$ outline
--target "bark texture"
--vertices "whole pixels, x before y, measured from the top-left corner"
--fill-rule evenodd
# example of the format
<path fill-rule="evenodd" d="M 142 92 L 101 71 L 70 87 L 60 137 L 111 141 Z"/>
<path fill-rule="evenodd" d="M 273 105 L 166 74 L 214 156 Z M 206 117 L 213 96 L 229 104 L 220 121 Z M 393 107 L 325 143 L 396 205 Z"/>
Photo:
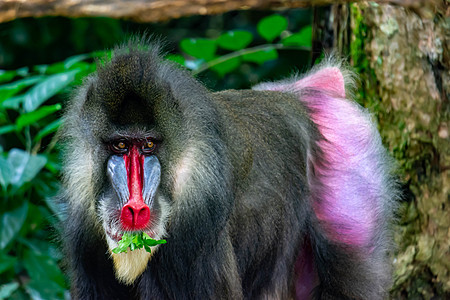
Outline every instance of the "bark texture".
<path fill-rule="evenodd" d="M 449 128 L 450 62 L 450 30 L 448 2 L 443 0 L 442 6 L 407 9 L 403 7 L 388 5 L 379 5 L 368 2 L 350 5 L 349 17 L 351 29 L 350 55 L 353 65 L 362 77 L 360 100 L 376 113 L 384 141 L 399 162 L 405 184 L 405 198 L 399 213 L 399 224 L 396 237 L 399 246 L 394 260 L 395 272 L 395 281 L 392 293 L 392 299 L 450 299 L 450 182 L 449 178 L 450 158 Z M 348 20 L 339 14 L 336 19 Z M 336 35 L 338 41 L 341 38 L 339 31 Z"/>
<path fill-rule="evenodd" d="M 233 10 L 254 9 L 265 9 L 309 7 L 313 5 L 324 5 L 339 2 L 348 2 L 351 0 L 234 0 L 0 0 L 0 23 L 24 17 L 63 16 L 75 18 L 76 17 L 96 17 L 105 16 L 113 18 L 119 18 L 132 20 L 138 22 L 158 22 L 180 17 L 194 15 L 201 15 L 222 13 Z M 406 6 L 417 7 L 428 5 L 436 0 L 376 0 L 376 2 L 386 2 L 395 3 Z"/>

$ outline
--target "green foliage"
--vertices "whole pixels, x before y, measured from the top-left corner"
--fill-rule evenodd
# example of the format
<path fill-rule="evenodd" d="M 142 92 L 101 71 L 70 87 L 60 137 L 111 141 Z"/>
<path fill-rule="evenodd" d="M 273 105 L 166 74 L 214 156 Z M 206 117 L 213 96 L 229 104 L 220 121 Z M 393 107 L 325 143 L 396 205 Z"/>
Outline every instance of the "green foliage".
<path fill-rule="evenodd" d="M 61 109 L 60 95 L 96 68 L 92 60 L 95 55 L 83 55 L 69 58 L 62 62 L 50 65 L 40 65 L 30 69 L 25 67 L 16 71 L 0 71 L 0 140 L 2 144 L 0 153 L 0 299 L 62 299 L 67 288 L 66 280 L 58 265 L 61 255 L 48 236 L 48 227 L 58 221 L 56 208 L 49 199 L 54 196 L 59 185 L 57 175 L 60 168 L 58 157 L 58 149 L 54 148 L 55 142 L 53 134 L 62 122 L 58 113 Z"/>
<path fill-rule="evenodd" d="M 274 15 L 263 18 L 257 25 L 258 32 L 266 41 L 271 42 L 277 37 L 285 30 L 287 29 L 288 22 L 287 22 L 286 18 L 276 14 Z"/>
<path fill-rule="evenodd" d="M 2 230 L 0 230 L 0 249 L 4 249 L 13 239 L 17 235 L 19 231 L 22 227 L 25 221 L 28 211 L 28 202 L 23 202 L 21 206 L 5 212 L 1 215 L 0 219 L 0 223 L 2 226 Z"/>
<path fill-rule="evenodd" d="M 283 45 L 288 46 L 303 46 L 311 48 L 312 46 L 312 26 L 306 26 L 297 33 L 295 33 L 287 37 L 282 40 Z"/>
<path fill-rule="evenodd" d="M 136 233 L 127 233 L 127 232 L 123 234 L 118 246 L 118 247 L 111 250 L 115 253 L 127 252 L 128 248 L 132 251 L 143 248 L 148 252 L 151 253 L 151 249 L 150 247 L 166 243 L 166 240 L 162 239 L 163 240 L 158 240 L 152 239 L 149 235 L 144 232 Z"/>
<path fill-rule="evenodd" d="M 43 80 L 34 86 L 25 94 L 24 103 L 23 107 L 26 112 L 31 112 L 38 108 L 42 104 L 49 99 L 55 95 L 74 81 L 76 73 L 81 72 L 80 68 L 75 70 L 72 70 L 58 74 L 52 75 L 47 77 Z"/>
<path fill-rule="evenodd" d="M 7 299 L 11 296 L 14 291 L 18 289 L 19 285 L 17 282 L 12 282 L 0 286 L 0 299 Z"/>
<path fill-rule="evenodd" d="M 240 50 L 246 47 L 251 43 L 253 39 L 253 35 L 250 32 L 242 30 L 236 30 L 234 31 L 229 31 L 223 34 L 217 38 L 217 42 L 218 46 L 224 49 L 234 51 Z"/>
<path fill-rule="evenodd" d="M 250 46 L 256 37 L 252 32 L 243 30 L 235 30 L 226 32 L 215 38 L 206 39 L 204 38 L 193 38 L 185 39 L 180 42 L 180 48 L 189 58 L 182 60 L 179 56 L 170 56 L 169 59 L 177 62 L 192 70 L 196 74 L 209 70 L 213 71 L 221 78 L 234 71 L 245 63 L 253 63 L 261 65 L 269 61 L 276 60 L 279 56 L 279 50 L 289 49 L 306 50 L 310 50 L 311 46 L 311 26 L 307 26 L 295 34 L 287 31 L 288 21 L 285 17 L 276 14 L 263 18 L 257 25 L 257 32 L 263 39 L 270 43 Z M 277 40 L 281 43 L 272 43 Z"/>
<path fill-rule="evenodd" d="M 242 55 L 242 59 L 247 62 L 252 62 L 260 65 L 267 61 L 274 60 L 278 58 L 278 54 L 277 50 L 272 48 L 267 48 L 269 49 L 264 49 L 260 51 L 249 52 Z"/>
<path fill-rule="evenodd" d="M 183 51 L 188 54 L 196 58 L 203 59 L 207 61 L 213 59 L 217 48 L 216 42 L 212 40 L 199 38 L 197 39 L 188 38 L 190 39 L 185 39 L 180 42 L 180 46 Z"/>

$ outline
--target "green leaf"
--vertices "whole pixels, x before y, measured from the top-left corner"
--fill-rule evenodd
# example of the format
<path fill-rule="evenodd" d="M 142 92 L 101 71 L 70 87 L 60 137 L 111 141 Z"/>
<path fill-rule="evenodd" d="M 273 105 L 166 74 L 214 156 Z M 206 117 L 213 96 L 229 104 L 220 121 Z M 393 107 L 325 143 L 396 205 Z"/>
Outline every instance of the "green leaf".
<path fill-rule="evenodd" d="M 0 103 L 13 96 L 18 93 L 21 89 L 16 85 L 13 83 L 11 84 L 0 86 Z"/>
<path fill-rule="evenodd" d="M 112 252 L 115 253 L 127 252 L 128 247 L 132 251 L 143 248 L 148 252 L 152 252 L 151 251 L 150 247 L 153 246 L 166 243 L 166 240 L 155 240 L 151 238 L 144 232 L 138 233 L 124 233 L 116 248 L 113 249 Z"/>
<path fill-rule="evenodd" d="M 258 64 L 262 64 L 267 61 L 277 59 L 278 57 L 278 53 L 276 49 L 272 48 L 270 49 L 265 49 L 258 51 L 250 53 L 244 54 L 242 57 L 243 60 L 249 62 L 253 62 Z"/>
<path fill-rule="evenodd" d="M 5 158 L 1 157 L 0 158 L 0 184 L 5 190 L 9 183 L 12 175 L 13 173 L 13 169 L 9 162 Z"/>
<path fill-rule="evenodd" d="M 43 81 L 27 91 L 24 104 L 24 108 L 26 112 L 30 112 L 36 109 L 43 103 L 66 87 L 74 81 L 76 74 L 81 71 L 77 69 L 54 75 L 48 77 Z"/>
<path fill-rule="evenodd" d="M 91 56 L 97 58 L 104 58 L 111 59 L 112 55 L 112 50 L 98 50 L 100 51 L 95 51 L 91 53 Z"/>
<path fill-rule="evenodd" d="M 15 237 L 22 227 L 25 221 L 27 215 L 28 209 L 28 202 L 24 201 L 22 205 L 10 211 L 7 211 L 1 214 L 0 215 L 0 249 L 4 249 Z"/>
<path fill-rule="evenodd" d="M 211 67 L 212 70 L 222 77 L 228 73 L 229 73 L 240 66 L 241 60 L 239 57 L 234 57 L 232 58 L 227 60 Z"/>
<path fill-rule="evenodd" d="M 125 233 L 122 235 L 122 239 L 121 240 L 125 243 L 130 244 L 132 242 L 134 235 L 129 233 Z"/>
<path fill-rule="evenodd" d="M 13 186 L 20 187 L 26 182 L 31 181 L 39 172 L 45 165 L 47 161 L 46 157 L 42 155 L 31 155 L 23 150 L 14 148 L 9 151 L 8 162 L 12 168 L 13 172 L 11 177 L 10 182 Z"/>
<path fill-rule="evenodd" d="M 81 61 L 83 62 L 78 62 L 74 64 L 71 68 L 72 70 L 76 70 L 80 71 L 76 74 L 75 79 L 71 84 L 72 85 L 80 85 L 87 76 L 96 70 L 96 64 L 94 63 L 89 63 L 85 62 Z"/>
<path fill-rule="evenodd" d="M 42 65 L 34 65 L 33 67 L 33 71 L 35 71 L 39 73 L 40 74 L 45 74 L 47 69 L 50 66 L 45 64 L 44 64 Z"/>
<path fill-rule="evenodd" d="M 200 39 L 202 38 L 196 39 L 191 38 L 189 39 L 184 39 L 180 42 L 180 46 L 183 51 L 188 54 L 194 57 L 198 58 L 202 58 L 208 61 L 214 58 L 217 47 L 216 41 L 209 39 Z"/>
<path fill-rule="evenodd" d="M 16 72 L 18 76 L 24 77 L 28 75 L 29 75 L 29 68 L 27 67 L 23 67 L 18 69 L 17 68 Z"/>
<path fill-rule="evenodd" d="M 306 26 L 308 27 L 305 27 L 297 33 L 295 33 L 287 37 L 282 40 L 282 44 L 286 46 L 299 46 L 312 47 L 312 27 L 310 26 Z"/>
<path fill-rule="evenodd" d="M 39 76 L 35 76 L 19 80 L 16 81 L 11 83 L 5 84 L 0 86 L 0 103 L 13 96 L 25 88 L 29 86 L 37 83 L 43 80 L 45 76 L 37 75 Z"/>
<path fill-rule="evenodd" d="M 47 169 L 55 175 L 57 175 L 61 170 L 61 163 L 60 159 L 55 160 L 47 154 L 46 156 L 47 158 L 47 162 L 45 166 L 46 170 Z"/>
<path fill-rule="evenodd" d="M 217 42 L 218 46 L 224 49 L 228 50 L 235 51 L 243 49 L 249 45 L 253 39 L 253 35 L 250 32 L 241 30 L 236 30 L 234 31 L 229 31 L 221 35 L 217 40 Z"/>
<path fill-rule="evenodd" d="M 47 66 L 46 71 L 45 69 L 45 74 L 51 75 L 54 74 L 59 74 L 67 70 L 65 66 L 64 62 L 58 62 Z"/>
<path fill-rule="evenodd" d="M 119 247 L 117 247 L 112 250 L 114 253 L 118 253 L 127 252 L 127 250 L 130 245 L 130 243 L 125 243 L 121 241 L 123 240 L 119 241 Z"/>
<path fill-rule="evenodd" d="M 0 300 L 6 299 L 10 299 L 9 298 L 13 293 L 15 291 L 19 288 L 19 284 L 16 282 L 10 282 L 12 283 L 2 284 L 0 287 Z"/>
<path fill-rule="evenodd" d="M 0 128 L 0 135 L 2 135 L 16 130 L 16 126 L 14 125 L 6 125 L 1 127 Z"/>
<path fill-rule="evenodd" d="M 87 59 L 91 57 L 91 54 L 79 54 L 81 55 L 76 55 L 68 58 L 64 60 L 64 67 L 65 69 L 69 69 L 77 63 Z"/>
<path fill-rule="evenodd" d="M 132 236 L 132 243 L 137 243 L 138 241 L 138 236 L 140 235 L 136 234 Z"/>
<path fill-rule="evenodd" d="M 166 240 L 160 240 L 148 239 L 145 241 L 145 245 L 151 247 L 151 246 L 155 246 L 161 244 L 165 244 L 166 242 Z"/>
<path fill-rule="evenodd" d="M 12 256 L 6 255 L 0 253 L 0 274 L 12 268 L 18 259 L 17 258 Z"/>
<path fill-rule="evenodd" d="M 33 141 L 36 142 L 40 140 L 46 136 L 55 132 L 56 132 L 63 122 L 62 119 L 57 119 L 49 124 L 41 130 L 38 133 L 34 138 Z"/>
<path fill-rule="evenodd" d="M 264 18 L 258 23 L 257 28 L 258 33 L 266 40 L 269 42 L 271 42 L 277 37 L 285 30 L 287 29 L 288 22 L 286 18 L 282 16 L 276 14 Z"/>
<path fill-rule="evenodd" d="M 17 119 L 16 121 L 17 129 L 20 131 L 24 127 L 33 124 L 47 116 L 61 109 L 61 105 L 59 104 L 54 104 L 56 105 L 46 106 L 40 107 L 40 108 L 34 111 L 20 115 Z"/>
<path fill-rule="evenodd" d="M 27 237 L 28 238 L 18 237 L 18 241 L 26 246 L 36 255 L 47 256 L 56 260 L 62 258 L 62 255 L 55 244 L 42 239 L 33 238 Z M 40 206 L 33 212 L 30 205 L 29 214 L 37 213 L 43 215 L 39 212 Z M 27 221 L 30 219 L 28 217 Z"/>
<path fill-rule="evenodd" d="M 25 96 L 24 95 L 21 95 L 17 96 L 11 97 L 2 102 L 0 106 L 4 108 L 14 109 L 14 110 L 18 111 L 25 98 Z"/>
<path fill-rule="evenodd" d="M 62 287 L 66 285 L 65 284 L 64 276 L 58 266 L 57 262 L 53 259 L 47 256 L 43 255 L 39 255 L 30 250 L 25 250 L 23 260 L 23 264 L 29 275 L 33 279 L 38 280 L 47 279 L 54 282 L 59 283 L 57 284 Z"/>
<path fill-rule="evenodd" d="M 143 245 L 144 243 L 143 235 L 141 234 L 135 235 L 136 239 L 135 237 L 135 243 L 138 245 Z"/>
<path fill-rule="evenodd" d="M 185 65 L 185 59 L 182 55 L 176 54 L 170 54 L 166 56 L 165 59 L 170 60 L 179 64 L 183 66 Z"/>
<path fill-rule="evenodd" d="M 25 289 L 29 296 L 33 300 L 59 300 L 64 299 L 64 293 L 66 289 L 58 284 L 52 281 L 45 278 L 33 279 L 25 285 Z"/>
<path fill-rule="evenodd" d="M 148 234 L 144 233 L 143 234 L 143 238 L 146 246 L 154 246 L 160 244 L 165 244 L 166 242 L 167 241 L 163 239 L 159 240 L 156 240 L 150 237 Z"/>
<path fill-rule="evenodd" d="M 11 80 L 15 77 L 16 73 L 16 71 L 12 70 L 8 71 L 4 70 L 0 70 L 0 83 L 3 82 L 7 82 Z"/>

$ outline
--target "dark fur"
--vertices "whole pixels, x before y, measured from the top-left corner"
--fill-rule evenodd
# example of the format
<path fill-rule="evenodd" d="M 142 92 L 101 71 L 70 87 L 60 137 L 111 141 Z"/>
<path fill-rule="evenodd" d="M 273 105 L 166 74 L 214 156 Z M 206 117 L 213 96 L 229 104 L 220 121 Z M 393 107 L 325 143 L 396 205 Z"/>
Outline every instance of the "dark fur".
<path fill-rule="evenodd" d="M 320 160 L 321 151 L 315 144 L 321 137 L 306 108 L 294 94 L 271 91 L 229 91 L 210 93 L 186 71 L 168 62 L 163 62 L 157 52 L 137 50 L 133 47 L 118 49 L 114 58 L 89 79 L 78 92 L 66 114 L 63 133 L 66 143 L 65 191 L 61 195 L 68 204 L 68 215 L 64 225 L 64 241 L 72 282 L 71 292 L 74 299 L 290 299 L 295 297 L 295 264 L 302 251 L 312 257 L 319 280 L 315 293 L 316 299 L 371 299 L 384 297 L 389 284 L 390 273 L 385 247 L 368 258 L 362 258 L 357 249 L 330 241 L 321 229 L 311 207 L 307 173 L 309 152 Z M 167 225 L 167 244 L 160 247 L 133 286 L 122 285 L 115 278 L 101 223 L 96 217 L 102 197 L 111 189 L 106 179 L 105 166 L 109 153 L 104 144 L 119 131 L 139 137 L 143 128 L 151 130 L 162 140 L 157 155 L 163 168 L 159 194 L 167 199 L 172 209 Z M 187 147 L 199 145 L 201 154 L 192 176 L 195 188 L 180 199 L 174 195 L 173 169 Z M 91 177 L 86 178 L 93 190 L 80 194 L 80 186 L 70 174 L 85 159 L 92 159 L 92 169 L 86 171 Z M 386 271 L 385 275 L 370 271 L 372 264 Z M 111 214 L 121 209 L 111 206 Z M 385 229 L 380 229 L 380 235 L 386 236 Z"/>

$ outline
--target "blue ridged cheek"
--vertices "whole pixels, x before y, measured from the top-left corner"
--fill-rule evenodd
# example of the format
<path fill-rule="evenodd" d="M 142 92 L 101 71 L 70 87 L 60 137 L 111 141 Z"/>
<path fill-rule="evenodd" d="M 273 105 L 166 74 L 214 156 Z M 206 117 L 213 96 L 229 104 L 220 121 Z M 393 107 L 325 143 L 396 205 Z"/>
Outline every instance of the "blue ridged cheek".
<path fill-rule="evenodd" d="M 144 164 L 143 168 L 144 172 L 143 188 L 142 195 L 144 200 L 151 204 L 155 196 L 157 190 L 160 183 L 161 173 L 161 166 L 156 156 L 147 156 L 144 160 Z"/>
<path fill-rule="evenodd" d="M 122 156 L 113 155 L 108 161 L 107 168 L 107 174 L 115 191 L 123 204 L 127 202 L 130 196 L 128 187 L 127 172 L 124 160 Z"/>

